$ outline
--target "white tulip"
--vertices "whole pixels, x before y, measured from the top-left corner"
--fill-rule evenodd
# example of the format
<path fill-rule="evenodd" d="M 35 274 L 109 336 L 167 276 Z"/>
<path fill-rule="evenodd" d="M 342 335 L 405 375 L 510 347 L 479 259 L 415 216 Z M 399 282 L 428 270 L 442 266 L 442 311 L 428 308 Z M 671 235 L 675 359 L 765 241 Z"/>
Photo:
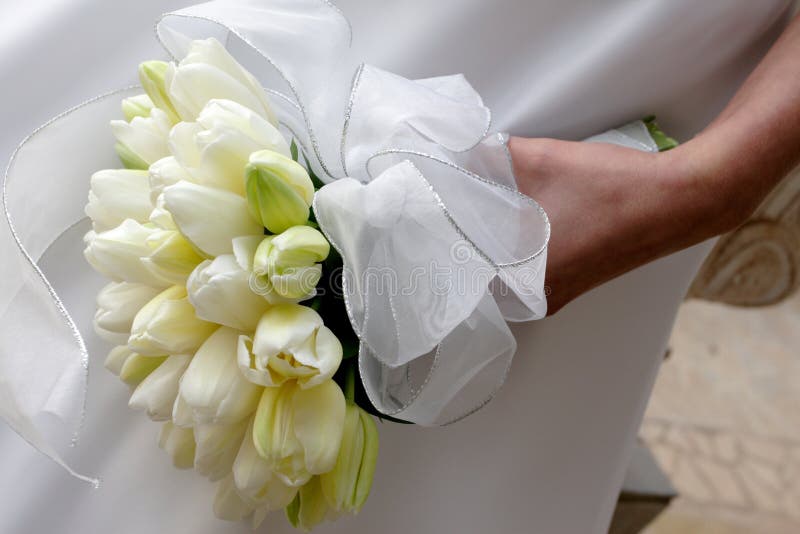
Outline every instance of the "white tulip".
<path fill-rule="evenodd" d="M 109 230 L 117 226 L 126 219 L 132 219 L 142 223 L 147 221 L 153 206 L 150 201 L 148 176 L 146 171 L 122 169 L 98 171 L 92 175 L 88 203 L 85 209 L 85 214 L 92 219 L 94 230 L 98 232 Z"/>
<path fill-rule="evenodd" d="M 151 109 L 155 106 L 147 94 L 141 94 L 123 99 L 121 107 L 125 120 L 129 121 L 136 117 L 149 117 Z"/>
<path fill-rule="evenodd" d="M 84 255 L 92 267 L 98 272 L 115 281 L 124 281 L 149 285 L 155 287 L 165 287 L 169 285 L 168 281 L 154 274 L 144 264 L 140 259 L 150 255 L 151 250 L 146 240 L 159 230 L 151 225 L 143 225 L 131 219 L 126 219 L 120 225 L 113 229 L 98 233 L 91 231 L 86 234 L 84 238 L 86 245 Z"/>
<path fill-rule="evenodd" d="M 298 487 L 309 481 L 313 475 L 325 473 L 334 468 L 342 439 L 345 414 L 345 400 L 342 391 L 334 381 L 329 380 L 311 389 L 301 389 L 295 382 L 289 382 L 279 387 L 265 387 L 255 415 L 253 426 L 254 445 L 261 457 L 265 459 L 278 477 L 289 486 Z"/>
<path fill-rule="evenodd" d="M 165 74 L 169 68 L 169 64 L 163 61 L 154 60 L 144 62 L 139 65 L 139 79 L 149 98 L 154 105 L 166 113 L 172 123 L 176 123 L 179 119 L 175 111 L 167 94 L 165 84 Z"/>
<path fill-rule="evenodd" d="M 152 108 L 148 117 L 136 116 L 129 122 L 122 120 L 111 120 L 111 130 L 118 143 L 117 148 L 119 154 L 126 166 L 130 168 L 146 169 L 151 164 L 160 159 L 169 155 L 167 140 L 170 131 L 172 127 L 172 123 L 166 113 L 157 108 Z"/>
<path fill-rule="evenodd" d="M 253 413 L 259 401 L 261 388 L 245 379 L 238 370 L 236 359 L 236 354 L 239 331 L 226 327 L 219 327 L 197 351 L 181 381 L 179 394 L 186 406 L 191 410 L 193 421 L 198 424 L 228 425 L 239 422 Z"/>
<path fill-rule="evenodd" d="M 168 421 L 163 424 L 159 435 L 158 442 L 159 447 L 169 454 L 172 459 L 174 466 L 179 469 L 187 469 L 192 468 L 194 464 L 195 448 L 194 434 L 192 429 L 182 428 L 175 426 L 172 422 Z"/>
<path fill-rule="evenodd" d="M 174 284 L 184 284 L 192 270 L 204 260 L 195 250 L 191 243 L 177 230 L 160 230 L 148 236 L 147 243 L 151 250 L 151 254 L 140 261 L 157 276 L 169 281 Z"/>
<path fill-rule="evenodd" d="M 292 526 L 302 530 L 308 532 L 327 518 L 336 519 L 336 514 L 329 506 L 321 487 L 320 481 L 320 477 L 314 477 L 306 484 L 300 488 L 297 498 L 287 509 L 287 518 Z"/>
<path fill-rule="evenodd" d="M 248 429 L 232 467 L 234 482 L 240 496 L 249 504 L 265 513 L 269 511 L 283 509 L 291 503 L 297 492 L 297 488 L 287 485 L 278 477 L 273 475 L 272 470 L 269 465 L 259 454 L 254 445 L 251 425 Z"/>
<path fill-rule="evenodd" d="M 178 354 L 192 354 L 213 333 L 217 326 L 197 318 L 191 305 L 188 301 L 185 288 L 181 286 L 173 286 L 163 291 L 144 306 L 137 314 L 134 319 L 128 344 L 130 349 L 143 355 Z"/>
<path fill-rule="evenodd" d="M 314 296 L 317 284 L 321 278 L 322 268 L 320 264 L 329 254 L 330 245 L 320 231 L 308 226 L 293 226 L 278 235 L 265 237 L 258 247 L 254 257 L 253 270 L 257 281 L 261 282 L 260 287 L 267 293 L 275 292 L 282 297 L 301 300 Z"/>
<path fill-rule="evenodd" d="M 188 298 L 194 307 L 199 318 L 243 331 L 254 331 L 261 316 L 271 305 L 269 301 L 253 292 L 250 287 L 250 273 L 242 269 L 236 261 L 233 255 L 222 255 L 211 261 L 207 260 L 197 266 L 188 279 L 187 284 Z"/>
<path fill-rule="evenodd" d="M 150 223 L 160 229 L 167 230 L 178 230 L 178 229 L 171 214 L 165 207 L 164 197 L 163 193 L 156 198 L 155 206 L 150 215 L 149 219 Z"/>
<path fill-rule="evenodd" d="M 249 418 L 231 425 L 217 425 L 199 424 L 194 426 L 193 430 L 196 444 L 195 461 L 195 467 L 200 474 L 207 477 L 213 482 L 221 479 L 231 474 L 232 466 L 242 442 L 247 427 L 250 423 Z"/>
<path fill-rule="evenodd" d="M 213 509 L 215 516 L 219 519 L 230 521 L 240 521 L 253 512 L 253 507 L 242 499 L 238 493 L 235 486 L 232 475 L 230 474 L 219 482 L 213 505 Z"/>
<path fill-rule="evenodd" d="M 136 387 L 129 400 L 129 407 L 133 409 L 140 409 L 145 410 L 148 416 L 155 421 L 166 421 L 171 418 L 173 405 L 178 394 L 179 382 L 191 360 L 191 356 L 185 355 L 174 355 L 168 357 L 160 366 L 151 373 Z"/>
<path fill-rule="evenodd" d="M 175 223 L 183 234 L 201 251 L 210 256 L 217 256 L 232 253 L 232 239 L 239 236 L 252 235 L 263 235 L 263 227 L 250 216 L 247 207 L 247 201 L 242 197 L 231 192 L 182 181 L 164 189 L 165 208 L 172 214 Z"/>
<path fill-rule="evenodd" d="M 244 335 L 239 338 L 238 351 L 238 361 L 241 372 L 249 380 L 257 384 L 268 386 L 277 386 L 294 379 L 302 389 L 311 389 L 328 381 L 338 369 L 343 354 L 341 344 L 334 334 L 324 325 L 322 319 L 313 309 L 296 304 L 277 304 L 266 311 L 260 320 L 253 339 Z"/>
<path fill-rule="evenodd" d="M 141 284 L 124 282 L 119 283 L 113 282 L 103 287 L 96 297 L 97 309 L 94 319 L 94 329 L 101 338 L 116 344 L 126 344 L 129 336 L 134 317 L 142 307 L 159 293 L 160 289 Z"/>
<path fill-rule="evenodd" d="M 342 442 L 335 469 L 320 476 L 321 487 L 330 507 L 337 512 L 358 513 L 366 501 L 372 485 L 378 450 L 378 432 L 373 418 L 361 408 L 352 403 L 347 403 Z"/>
<path fill-rule="evenodd" d="M 104 362 L 104 367 L 115 375 L 119 376 L 122 369 L 126 361 L 133 353 L 126 345 L 119 345 L 110 350 Z"/>
<path fill-rule="evenodd" d="M 191 175 L 187 172 L 185 168 L 179 164 L 175 157 L 169 156 L 157 161 L 150 165 L 148 171 L 150 194 L 151 205 L 156 205 L 158 199 L 165 187 L 175 184 L 182 180 L 192 181 Z"/>
<path fill-rule="evenodd" d="M 270 283 L 261 276 L 254 273 L 256 251 L 265 238 L 263 235 L 258 235 L 237 237 L 232 240 L 233 254 L 239 267 L 249 273 L 250 277 L 250 289 L 257 294 L 264 298 L 272 304 L 285 303 L 296 303 L 308 297 L 306 294 L 303 298 L 289 298 L 279 295 L 272 287 Z"/>
<path fill-rule="evenodd" d="M 160 366 L 168 358 L 165 356 L 145 356 L 135 353 L 130 353 L 125 360 L 120 369 L 119 377 L 123 382 L 132 387 L 135 387 Z"/>
<path fill-rule="evenodd" d="M 229 100 L 210 100 L 198 117 L 196 125 L 191 126 L 187 124 L 174 128 L 170 134 L 169 143 L 170 149 L 179 163 L 187 169 L 197 183 L 226 189 L 243 196 L 245 191 L 244 172 L 251 153 L 264 149 L 273 150 L 290 157 L 290 150 L 282 134 L 268 121 L 248 108 Z"/>
<path fill-rule="evenodd" d="M 191 43 L 188 54 L 177 66 L 171 64 L 164 76 L 169 98 L 183 121 L 192 121 L 196 119 L 207 102 L 213 99 L 226 99 L 234 101 L 251 109 L 277 126 L 277 123 L 265 92 L 257 80 L 239 64 L 216 39 L 211 38 L 203 40 L 196 40 Z"/>

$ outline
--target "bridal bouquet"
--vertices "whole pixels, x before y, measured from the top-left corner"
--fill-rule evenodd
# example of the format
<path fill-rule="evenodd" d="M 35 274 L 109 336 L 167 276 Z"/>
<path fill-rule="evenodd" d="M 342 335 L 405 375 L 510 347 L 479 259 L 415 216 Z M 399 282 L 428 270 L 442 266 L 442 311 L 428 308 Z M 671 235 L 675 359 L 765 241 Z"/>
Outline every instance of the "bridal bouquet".
<path fill-rule="evenodd" d="M 91 173 L 86 211 L 93 226 L 85 236 L 85 258 L 94 269 L 111 280 L 98 294 L 94 330 L 113 346 L 104 365 L 132 388 L 129 405 L 162 423 L 159 443 L 177 468 L 193 468 L 218 485 L 213 509 L 220 518 L 261 523 L 270 511 L 283 509 L 293 526 L 304 529 L 365 506 L 377 467 L 378 433 L 375 419 L 434 426 L 455 422 L 486 405 L 506 380 L 517 344 L 507 322 L 536 320 L 546 315 L 544 271 L 550 226 L 542 207 L 518 191 L 504 134 L 490 133 L 491 114 L 462 75 L 410 80 L 360 62 L 349 50 L 350 27 L 332 5 L 318 0 L 237 0 L 196 5 L 162 17 L 156 34 L 175 61 L 147 61 L 138 66 L 141 85 L 95 98 L 54 119 L 23 142 L 12 157 L 2 191 L 9 234 L 0 234 L 0 247 L 21 262 L 5 277 L 22 304 L 8 326 L 35 332 L 45 350 L 33 354 L 21 342 L 3 364 L 15 374 L 0 385 L 2 416 L 29 442 L 64 465 L 49 431 L 54 420 L 80 429 L 89 355 L 74 320 L 33 258 L 81 219 L 73 208 Z M 611 142 L 653 152 L 672 143 L 651 124 L 639 121 L 588 140 Z M 43 191 L 33 189 L 36 181 L 13 178 L 52 172 L 65 177 Z M 110 120 L 118 163 L 107 158 L 105 123 Z M 41 159 L 42 147 L 55 157 Z"/>
<path fill-rule="evenodd" d="M 299 161 L 298 145 L 285 139 L 265 92 L 215 38 L 190 42 L 188 55 L 178 64 L 150 60 L 140 65 L 139 74 L 145 93 L 122 100 L 124 119 L 110 122 L 123 169 L 100 170 L 93 175 L 86 212 L 94 227 L 86 236 L 85 258 L 99 272 L 113 280 L 98 294 L 95 331 L 114 344 L 105 366 L 133 388 L 130 406 L 163 423 L 159 443 L 179 469 L 193 467 L 219 484 L 214 509 L 220 518 L 238 520 L 251 513 L 257 526 L 269 510 L 285 509 L 293 525 L 308 528 L 331 514 L 358 512 L 369 494 L 377 458 L 378 436 L 374 419 L 355 402 L 357 340 L 347 321 L 343 299 L 328 285 L 342 262 L 317 225 L 311 208 L 320 180 Z"/>

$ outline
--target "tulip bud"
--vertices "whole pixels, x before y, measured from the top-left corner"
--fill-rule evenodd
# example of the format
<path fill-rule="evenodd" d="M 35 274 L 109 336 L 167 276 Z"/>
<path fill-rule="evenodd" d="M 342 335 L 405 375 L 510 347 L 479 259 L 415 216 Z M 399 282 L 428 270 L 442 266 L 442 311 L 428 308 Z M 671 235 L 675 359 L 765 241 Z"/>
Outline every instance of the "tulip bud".
<path fill-rule="evenodd" d="M 171 418 L 173 405 L 178 394 L 179 382 L 191 359 L 189 355 L 174 355 L 168 357 L 163 363 L 146 377 L 134 390 L 129 401 L 129 407 L 133 409 L 143 409 L 153 421 L 165 421 Z"/>
<path fill-rule="evenodd" d="M 173 286 L 163 291 L 146 304 L 137 314 L 134 319 L 128 345 L 129 349 L 144 355 L 175 354 L 192 354 L 213 333 L 217 325 L 197 319 L 193 308 L 186 297 L 186 289 L 181 286 Z"/>
<path fill-rule="evenodd" d="M 151 251 L 146 239 L 159 230 L 151 225 L 143 225 L 131 219 L 126 219 L 117 227 L 107 231 L 97 233 L 93 231 L 88 232 L 84 238 L 86 245 L 84 255 L 92 267 L 98 272 L 115 281 L 123 281 L 148 285 L 155 287 L 165 287 L 169 285 L 167 281 L 153 274 L 139 258 L 150 256 Z"/>
<path fill-rule="evenodd" d="M 233 475 L 229 475 L 219 482 L 213 505 L 214 514 L 219 519 L 230 521 L 240 521 L 253 512 L 253 508 L 240 497 L 236 490 L 233 479 Z"/>
<path fill-rule="evenodd" d="M 102 170 L 93 174 L 91 178 L 91 186 L 85 213 L 92 219 L 94 231 L 100 232 L 112 229 L 120 224 L 126 219 L 132 219 L 139 222 L 146 222 L 152 209 L 147 172 L 139 170 L 117 169 L 113 170 Z"/>
<path fill-rule="evenodd" d="M 104 367 L 115 375 L 119 376 L 125 362 L 133 353 L 124 344 L 113 348 L 108 354 L 104 362 Z"/>
<path fill-rule="evenodd" d="M 297 304 L 277 304 L 266 311 L 259 321 L 254 338 L 242 335 L 239 339 L 238 352 L 238 364 L 243 375 L 252 382 L 267 386 L 276 386 L 288 381 L 296 381 L 301 388 L 310 389 L 327 382 L 338 369 L 343 353 L 341 344 L 334 334 L 323 324 L 322 319 L 313 309 Z"/>
<path fill-rule="evenodd" d="M 179 122 L 179 119 L 170 100 L 165 87 L 165 75 L 169 65 L 163 61 L 157 61 L 153 60 L 144 62 L 139 65 L 139 77 L 142 87 L 146 92 L 153 104 L 167 114 L 170 120 L 173 124 Z"/>
<path fill-rule="evenodd" d="M 345 412 L 345 400 L 341 390 L 335 382 L 329 380 L 316 387 L 303 390 L 295 383 L 289 382 L 279 387 L 265 387 L 255 415 L 253 426 L 253 440 L 258 453 L 270 466 L 275 474 L 287 485 L 297 487 L 309 481 L 313 475 L 329 472 L 335 466 L 342 437 Z"/>
<path fill-rule="evenodd" d="M 191 41 L 187 55 L 176 65 L 169 65 L 165 75 L 165 82 L 169 98 L 183 121 L 195 121 L 206 103 L 213 99 L 225 99 L 234 101 L 254 111 L 277 126 L 278 122 L 273 113 L 266 94 L 261 84 L 232 57 L 217 39 L 208 39 Z"/>
<path fill-rule="evenodd" d="M 316 286 L 321 276 L 322 268 L 320 264 L 329 254 L 330 245 L 320 231 L 308 226 L 294 226 L 275 236 L 267 236 L 258 247 L 254 256 L 253 271 L 267 293 L 273 291 L 279 295 L 288 299 L 304 299 L 314 295 Z"/>
<path fill-rule="evenodd" d="M 110 124 L 112 132 L 117 141 L 116 149 L 126 168 L 145 169 L 151 164 L 160 159 L 169 155 L 167 140 L 172 124 L 167 115 L 158 108 L 152 108 L 149 117 L 136 116 L 129 122 L 122 120 L 112 120 Z"/>
<path fill-rule="evenodd" d="M 333 515 L 324 496 L 320 482 L 318 477 L 314 477 L 308 483 L 301 487 L 296 498 L 286 509 L 287 518 L 294 528 L 299 528 L 306 532 L 308 532 L 328 517 Z"/>
<path fill-rule="evenodd" d="M 167 356 L 145 356 L 135 353 L 130 353 L 123 364 L 120 370 L 119 377 L 123 382 L 132 387 L 136 386 L 140 383 L 163 363 L 167 358 Z"/>
<path fill-rule="evenodd" d="M 233 255 L 222 255 L 211 261 L 207 260 L 197 266 L 187 280 L 188 298 L 194 307 L 199 318 L 243 331 L 254 331 L 261 316 L 271 305 L 269 301 L 253 292 L 250 287 L 250 273 L 239 266 Z"/>
<path fill-rule="evenodd" d="M 159 447 L 169 454 L 172 459 L 174 466 L 179 469 L 190 469 L 194 466 L 195 446 L 193 430 L 176 426 L 172 422 L 168 421 L 163 424 L 159 435 L 158 442 Z"/>
<path fill-rule="evenodd" d="M 207 477 L 213 482 L 223 478 L 231 473 L 232 466 L 242 442 L 249 420 L 245 420 L 231 425 L 212 425 L 200 424 L 193 427 L 196 444 L 195 461 L 195 467 L 200 474 Z"/>
<path fill-rule="evenodd" d="M 152 251 L 149 256 L 141 260 L 155 275 L 176 284 L 185 284 L 189 275 L 203 259 L 184 236 L 176 230 L 160 230 L 148 236 L 147 243 Z"/>
<path fill-rule="evenodd" d="M 217 256 L 232 253 L 232 239 L 238 236 L 253 235 L 263 235 L 263 227 L 251 217 L 246 208 L 247 203 L 245 199 L 231 192 L 182 181 L 164 189 L 163 194 L 166 208 L 172 215 L 174 221 L 183 235 L 201 251 L 209 256 Z"/>
<path fill-rule="evenodd" d="M 113 282 L 103 287 L 97 296 L 97 311 L 94 318 L 94 329 L 100 337 L 113 343 L 126 344 L 129 336 L 134 317 L 142 307 L 159 293 L 160 289 L 140 284 L 124 282 L 119 283 Z"/>
<path fill-rule="evenodd" d="M 372 484 L 378 450 L 378 433 L 373 418 L 363 410 L 354 404 L 348 403 L 346 411 L 342 442 L 336 465 L 333 470 L 320 476 L 321 487 L 330 507 L 338 512 L 358 513 L 366 501 Z"/>
<path fill-rule="evenodd" d="M 200 347 L 182 378 L 179 391 L 183 401 L 192 412 L 194 423 L 224 425 L 237 423 L 253 413 L 259 401 L 261 388 L 245 379 L 237 368 L 236 355 L 239 332 L 228 327 L 219 327 Z"/>
<path fill-rule="evenodd" d="M 305 168 L 290 158 L 268 149 L 251 154 L 245 173 L 248 205 L 253 216 L 273 234 L 278 234 L 293 226 L 304 225 L 308 219 L 310 206 L 313 200 L 314 190 L 313 184 Z"/>
<path fill-rule="evenodd" d="M 142 94 L 123 99 L 121 105 L 122 111 L 126 121 L 130 121 L 135 117 L 149 117 L 151 109 L 155 106 L 147 94 Z"/>
<path fill-rule="evenodd" d="M 291 503 L 297 493 L 297 488 L 288 486 L 279 478 L 273 474 L 269 465 L 258 453 L 253 442 L 252 425 L 250 425 L 240 447 L 232 468 L 235 485 L 240 496 L 249 504 L 265 513 L 274 510 L 282 509 Z"/>

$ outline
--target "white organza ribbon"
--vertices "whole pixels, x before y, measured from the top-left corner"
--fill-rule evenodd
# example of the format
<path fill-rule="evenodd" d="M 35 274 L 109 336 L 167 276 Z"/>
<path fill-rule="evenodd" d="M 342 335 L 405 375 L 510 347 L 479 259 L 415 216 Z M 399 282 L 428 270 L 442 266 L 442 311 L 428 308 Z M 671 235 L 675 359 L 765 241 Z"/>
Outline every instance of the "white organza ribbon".
<path fill-rule="evenodd" d="M 452 422 L 483 406 L 503 383 L 517 345 L 505 322 L 538 319 L 547 313 L 543 285 L 549 227 L 548 218 L 536 202 L 518 192 L 504 136 L 489 133 L 490 112 L 462 75 L 412 81 L 358 62 L 350 50 L 350 27 L 339 11 L 324 0 L 235 0 L 204 3 L 165 15 L 157 25 L 157 37 L 176 60 L 182 58 L 191 39 L 215 37 L 268 88 L 284 131 L 298 142 L 315 172 L 328 184 L 316 194 L 314 209 L 322 229 L 344 258 L 343 290 L 351 323 L 361 342 L 359 369 L 368 396 L 381 412 L 426 426 Z M 37 449 L 60 461 L 56 445 L 63 442 L 65 430 L 76 431 L 82 418 L 88 356 L 76 327 L 36 262 L 48 245 L 83 216 L 89 176 L 96 169 L 115 166 L 107 122 L 117 114 L 120 95 L 93 100 L 55 119 L 23 143 L 10 164 L 3 186 L 4 214 L 9 222 L 0 229 L 4 288 L 0 300 L 0 415 Z M 657 149 L 642 122 L 591 139 L 653 151 Z M 35 348 L 25 340 L 36 337 Z"/>

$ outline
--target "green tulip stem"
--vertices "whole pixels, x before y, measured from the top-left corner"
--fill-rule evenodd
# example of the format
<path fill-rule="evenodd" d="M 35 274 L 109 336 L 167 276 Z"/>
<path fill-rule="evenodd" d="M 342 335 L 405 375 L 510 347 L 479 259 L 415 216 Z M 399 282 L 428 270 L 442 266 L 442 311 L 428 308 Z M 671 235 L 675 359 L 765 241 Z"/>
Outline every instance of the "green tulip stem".
<path fill-rule="evenodd" d="M 345 380 L 345 388 L 344 393 L 346 400 L 350 403 L 354 403 L 355 395 L 355 391 L 356 369 L 354 364 L 350 363 L 347 368 Z"/>

